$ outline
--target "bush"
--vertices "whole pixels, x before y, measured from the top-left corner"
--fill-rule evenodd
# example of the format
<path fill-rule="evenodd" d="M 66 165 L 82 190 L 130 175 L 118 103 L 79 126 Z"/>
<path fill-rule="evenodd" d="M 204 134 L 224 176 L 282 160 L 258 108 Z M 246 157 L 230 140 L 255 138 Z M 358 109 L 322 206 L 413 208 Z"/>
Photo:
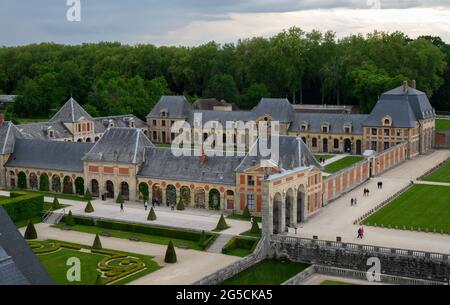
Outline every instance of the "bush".
<path fill-rule="evenodd" d="M 260 227 L 259 229 L 258 222 L 255 220 L 253 220 L 252 225 L 250 232 L 252 233 L 256 233 L 256 234 L 260 232 Z"/>
<path fill-rule="evenodd" d="M 147 220 L 152 221 L 156 220 L 157 218 L 154 210 L 153 207 L 152 207 L 148 215 Z"/>
<path fill-rule="evenodd" d="M 119 193 L 117 197 L 116 203 L 122 204 L 124 203 L 124 199 L 122 193 Z"/>
<path fill-rule="evenodd" d="M 177 210 L 182 211 L 180 210 L 185 210 L 185 206 L 182 199 L 180 199 L 176 207 Z"/>
<path fill-rule="evenodd" d="M 165 260 L 163 260 L 167 263 L 175 263 L 177 262 L 177 258 L 173 243 L 170 239 L 165 256 Z"/>
<path fill-rule="evenodd" d="M 90 201 L 88 200 L 92 200 L 93 199 L 92 195 L 89 190 L 90 189 L 86 189 L 86 191 L 84 195 L 84 199 Z"/>
<path fill-rule="evenodd" d="M 89 200 L 86 206 L 84 211 L 86 212 L 84 213 L 90 213 L 94 212 L 94 209 L 90 201 Z"/>
<path fill-rule="evenodd" d="M 74 223 L 77 225 L 95 226 L 95 222 L 94 219 L 85 217 L 73 216 L 71 217 L 74 219 Z M 68 216 L 66 215 L 63 220 L 63 221 L 65 224 Z"/>
<path fill-rule="evenodd" d="M 31 220 L 28 223 L 24 236 L 24 239 L 28 240 L 32 240 L 37 239 L 37 233 L 35 228 L 34 225 Z"/>
<path fill-rule="evenodd" d="M 99 250 L 101 250 L 102 249 L 102 245 L 98 234 L 96 234 L 92 247 L 92 249 Z"/>
<path fill-rule="evenodd" d="M 242 217 L 246 219 L 250 219 L 251 218 L 251 214 L 249 210 L 248 205 L 246 205 L 243 212 Z"/>
<path fill-rule="evenodd" d="M 65 218 L 65 224 L 68 226 L 73 226 L 75 225 L 75 221 L 73 216 L 71 210 L 70 210 L 68 215 Z"/>
<path fill-rule="evenodd" d="M 53 209 L 55 210 L 60 208 L 60 204 L 58 199 L 55 197 L 54 198 L 54 199 L 52 203 L 52 209 Z"/>
<path fill-rule="evenodd" d="M 222 213 L 221 216 L 216 227 L 216 230 L 221 231 L 226 229 L 229 228 L 229 227 L 226 222 L 224 217 Z"/>
<path fill-rule="evenodd" d="M 44 196 L 40 194 L 36 193 L 16 192 L 10 192 L 10 198 L 0 201 L 0 205 L 4 207 L 5 210 L 13 222 L 17 222 L 21 221 L 28 220 L 35 217 L 40 217 L 42 213 L 44 204 Z"/>

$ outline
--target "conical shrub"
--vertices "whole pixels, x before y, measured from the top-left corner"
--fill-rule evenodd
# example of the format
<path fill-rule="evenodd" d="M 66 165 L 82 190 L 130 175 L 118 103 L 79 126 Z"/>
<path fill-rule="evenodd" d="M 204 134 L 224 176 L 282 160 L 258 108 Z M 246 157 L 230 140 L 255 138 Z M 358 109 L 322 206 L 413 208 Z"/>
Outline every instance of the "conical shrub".
<path fill-rule="evenodd" d="M 177 258 L 174 246 L 172 241 L 170 240 L 167 248 L 165 256 L 165 260 L 163 260 L 167 263 L 175 263 L 177 262 Z"/>
<path fill-rule="evenodd" d="M 54 199 L 52 203 L 52 209 L 55 210 L 60 208 L 60 204 L 58 199 L 55 197 L 54 198 Z"/>
<path fill-rule="evenodd" d="M 251 217 L 251 214 L 249 210 L 248 205 L 246 205 L 243 212 L 243 218 L 248 219 L 252 218 Z"/>
<path fill-rule="evenodd" d="M 257 221 L 255 220 L 253 220 L 252 225 L 250 232 L 253 233 L 259 233 L 260 231 L 260 229 Z"/>
<path fill-rule="evenodd" d="M 75 224 L 75 220 L 72 214 L 71 209 L 66 217 L 65 215 L 65 224 L 68 226 L 74 226 Z"/>
<path fill-rule="evenodd" d="M 154 207 L 152 207 L 148 215 L 147 220 L 152 221 L 156 220 L 157 218 L 156 214 L 153 208 Z"/>
<path fill-rule="evenodd" d="M 116 198 L 116 203 L 120 203 L 118 204 L 124 203 L 124 199 L 122 193 L 119 193 L 117 199 Z"/>
<path fill-rule="evenodd" d="M 180 199 L 176 207 L 176 209 L 182 211 L 180 210 L 185 210 L 185 206 L 183 202 L 184 201 Z"/>
<path fill-rule="evenodd" d="M 99 250 L 103 249 L 102 248 L 102 246 L 99 235 L 97 234 L 96 234 L 92 247 L 92 249 Z"/>
<path fill-rule="evenodd" d="M 216 230 L 220 231 L 224 230 L 228 228 L 228 226 L 222 213 L 221 216 L 216 227 Z"/>
<path fill-rule="evenodd" d="M 92 206 L 91 201 L 88 201 L 88 202 L 85 208 L 85 213 L 93 213 L 94 211 L 93 204 Z"/>
<path fill-rule="evenodd" d="M 28 224 L 24 235 L 24 239 L 28 240 L 32 240 L 37 239 L 37 233 L 35 228 L 34 225 L 31 220 L 30 220 Z"/>
<path fill-rule="evenodd" d="M 84 195 L 84 199 L 89 201 L 90 200 L 94 199 L 92 197 L 92 195 L 89 190 L 90 189 L 86 189 L 86 191 Z"/>
<path fill-rule="evenodd" d="M 95 285 L 104 285 L 103 280 L 101 275 L 99 275 L 101 274 L 97 275 L 96 282 L 95 280 Z"/>

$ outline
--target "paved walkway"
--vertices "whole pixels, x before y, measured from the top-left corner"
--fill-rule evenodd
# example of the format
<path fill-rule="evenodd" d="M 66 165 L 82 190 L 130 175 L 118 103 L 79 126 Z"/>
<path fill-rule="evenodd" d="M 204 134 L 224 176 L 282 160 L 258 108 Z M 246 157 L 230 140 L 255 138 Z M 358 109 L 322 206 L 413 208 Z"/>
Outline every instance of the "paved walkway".
<path fill-rule="evenodd" d="M 177 284 L 182 285 L 186 285 L 191 284 L 204 277 L 239 260 L 239 257 L 225 255 L 221 254 L 176 248 L 176 252 L 178 261 L 176 264 L 168 264 L 164 263 L 164 258 L 167 246 L 142 242 L 135 242 L 124 239 L 101 237 L 101 241 L 104 248 L 141 254 L 155 257 L 154 259 L 162 268 L 131 283 L 131 284 L 150 285 L 173 285 Z M 87 245 L 92 245 L 95 236 L 92 234 L 70 231 L 63 231 L 59 229 L 50 227 L 48 224 L 37 224 L 36 229 L 40 240 L 51 239 Z M 23 235 L 25 229 L 20 229 Z"/>
<path fill-rule="evenodd" d="M 371 180 L 327 206 L 309 220 L 300 226 L 297 236 L 309 238 L 316 234 L 320 239 L 335 240 L 337 236 L 342 237 L 344 242 L 356 243 L 408 249 L 415 249 L 423 251 L 446 253 L 450 254 L 450 235 L 445 235 L 369 227 L 365 227 L 365 237 L 362 241 L 356 238 L 358 226 L 353 225 L 353 221 L 406 186 L 410 182 L 445 160 L 450 157 L 450 150 L 438 150 L 431 154 L 419 157 L 407 161 L 401 165 L 387 172 L 380 177 Z M 351 207 L 349 199 L 357 197 L 359 205 Z M 370 197 L 363 197 L 363 188 L 369 188 L 371 192 Z M 383 181 L 383 190 L 377 190 L 377 181 Z M 292 229 L 288 235 L 296 236 Z"/>
<path fill-rule="evenodd" d="M 212 245 L 211 244 L 207 251 L 213 253 L 222 253 L 222 249 L 234 236 L 235 235 L 221 234 L 216 238 L 216 239 Z"/>
<path fill-rule="evenodd" d="M 351 155 L 348 154 L 340 154 L 336 155 L 336 156 L 326 160 L 325 161 L 322 165 L 322 166 L 326 166 L 332 163 L 336 162 L 349 156 Z"/>

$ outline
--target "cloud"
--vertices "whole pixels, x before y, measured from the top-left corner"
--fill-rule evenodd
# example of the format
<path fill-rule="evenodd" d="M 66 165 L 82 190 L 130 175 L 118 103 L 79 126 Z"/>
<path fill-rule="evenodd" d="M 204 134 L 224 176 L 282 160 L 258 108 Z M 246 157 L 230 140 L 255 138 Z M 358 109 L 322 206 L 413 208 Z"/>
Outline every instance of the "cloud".
<path fill-rule="evenodd" d="M 0 0 L 0 45 L 14 45 L 50 41 L 73 44 L 102 41 L 118 41 L 131 44 L 144 42 L 163 44 L 186 44 L 191 45 L 209 40 L 224 41 L 234 41 L 238 38 L 260 33 L 265 35 L 293 25 L 322 29 L 324 25 L 323 19 L 316 19 L 315 15 L 326 19 L 326 27 L 339 33 L 348 33 L 352 30 L 364 30 L 357 16 L 365 16 L 373 22 L 382 22 L 376 25 L 381 29 L 399 30 L 419 24 L 426 24 L 425 28 L 414 26 L 420 31 L 429 30 L 428 34 L 447 36 L 448 30 L 437 24 L 433 25 L 423 17 L 432 18 L 436 15 L 448 14 L 450 7 L 450 0 L 225 0 L 81 0 L 82 7 L 81 22 L 70 23 L 65 18 L 67 9 L 66 0 Z M 405 18 L 405 9 L 417 10 L 416 20 Z M 380 16 L 381 12 L 390 16 L 387 28 Z M 381 11 L 371 9 L 379 1 Z M 396 22 L 391 14 L 399 14 Z M 362 19 L 363 27 L 370 26 Z M 265 22 L 258 22 L 262 17 Z M 218 31 L 211 31 L 212 27 Z"/>

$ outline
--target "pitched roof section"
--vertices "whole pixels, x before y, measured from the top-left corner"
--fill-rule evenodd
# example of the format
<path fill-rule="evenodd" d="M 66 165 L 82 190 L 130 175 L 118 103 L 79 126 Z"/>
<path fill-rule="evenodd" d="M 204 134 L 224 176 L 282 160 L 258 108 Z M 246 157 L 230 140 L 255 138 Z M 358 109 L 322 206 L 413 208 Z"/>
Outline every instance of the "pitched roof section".
<path fill-rule="evenodd" d="M 184 119 L 188 118 L 192 110 L 192 106 L 191 105 L 184 96 L 162 96 L 158 102 L 147 116 L 153 118 L 160 117 L 161 112 L 165 112 L 167 117 Z"/>
<path fill-rule="evenodd" d="M 13 152 L 16 139 L 22 138 L 23 137 L 15 125 L 11 122 L 4 122 L 4 123 L 0 125 L 0 154 L 9 154 Z"/>
<path fill-rule="evenodd" d="M 283 123 L 287 123 L 291 122 L 295 120 L 295 110 L 287 99 L 262 98 L 258 105 L 252 109 L 252 112 L 255 116 L 255 118 L 266 115 L 270 116 L 275 120 L 279 121 Z"/>
<path fill-rule="evenodd" d="M 108 128 L 105 133 L 86 155 L 84 158 L 85 161 L 100 162 L 106 162 L 134 164 L 141 163 L 143 160 L 144 148 L 148 146 L 155 147 L 140 129 L 132 128 L 120 128 L 116 127 L 114 128 Z"/>
<path fill-rule="evenodd" d="M 33 139 L 41 139 L 45 140 L 49 139 L 48 134 L 49 129 L 52 129 L 54 132 L 54 139 L 67 138 L 71 138 L 72 134 L 65 126 L 63 122 L 54 121 L 54 122 L 37 123 L 18 125 L 16 126 L 24 138 Z"/>
<path fill-rule="evenodd" d="M 4 209 L 0 205 L 0 249 L 3 247 L 3 252 L 0 250 L 0 284 L 7 280 L 11 282 L 5 284 L 21 284 L 44 285 L 53 285 L 54 283 L 36 256 L 32 251 L 14 224 L 9 217 Z M 14 267 L 10 266 L 13 261 Z M 2 263 L 2 257 L 3 261 L 4 265 Z"/>
<path fill-rule="evenodd" d="M 300 132 L 302 123 L 306 123 L 308 126 L 307 132 L 313 132 L 322 133 L 322 124 L 329 124 L 329 133 L 343 133 L 345 132 L 344 128 L 346 124 L 351 124 L 352 128 L 352 134 L 363 134 L 363 123 L 368 119 L 369 115 L 347 114 L 323 113 L 296 113 L 296 119 L 291 125 L 289 131 L 296 132 Z"/>
<path fill-rule="evenodd" d="M 76 101 L 72 98 L 70 98 L 61 108 L 50 120 L 50 122 L 54 122 L 73 123 L 77 122 L 82 118 L 86 119 L 87 120 L 92 120 L 92 118 Z"/>
<path fill-rule="evenodd" d="M 95 133 L 103 133 L 108 127 L 109 129 L 111 122 L 114 127 L 130 127 L 129 122 L 134 119 L 135 128 L 145 128 L 147 127 L 146 123 L 134 115 L 116 115 L 118 116 L 113 116 L 97 117 L 93 119 L 94 123 L 94 129 Z"/>
<path fill-rule="evenodd" d="M 77 172 L 83 172 L 83 164 L 82 157 L 91 149 L 94 144 L 90 143 L 67 142 L 33 139 L 17 139 L 15 144 L 14 151 L 5 165 L 11 167 L 17 167 L 43 169 L 59 170 Z"/>
<path fill-rule="evenodd" d="M 200 157 L 196 156 L 175 156 L 170 149 L 164 148 L 149 148 L 145 149 L 145 161 L 138 175 L 144 177 L 156 179 L 162 179 L 199 182 L 204 183 L 215 183 L 220 184 L 235 185 L 235 169 L 244 158 L 237 156 L 228 157 L 224 156 L 222 157 L 216 156 L 206 157 L 204 161 L 200 163 Z"/>

